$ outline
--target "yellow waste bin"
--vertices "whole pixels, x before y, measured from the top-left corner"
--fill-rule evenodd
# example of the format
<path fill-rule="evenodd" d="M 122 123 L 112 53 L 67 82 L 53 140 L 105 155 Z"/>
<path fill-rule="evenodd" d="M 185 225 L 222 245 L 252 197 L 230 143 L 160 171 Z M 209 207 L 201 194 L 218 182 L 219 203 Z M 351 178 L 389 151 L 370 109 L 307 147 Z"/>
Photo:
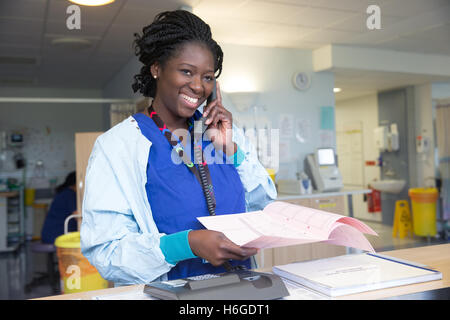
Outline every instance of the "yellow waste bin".
<path fill-rule="evenodd" d="M 28 206 L 32 206 L 34 202 L 35 198 L 35 189 L 26 188 L 25 191 L 25 205 Z"/>
<path fill-rule="evenodd" d="M 435 188 L 413 188 L 409 190 L 409 195 L 411 199 L 412 206 L 413 220 L 413 229 L 415 234 L 419 236 L 435 236 L 437 232 L 436 225 L 436 202 L 438 198 L 438 190 Z"/>
<path fill-rule="evenodd" d="M 61 282 L 61 287 L 62 293 L 73 293 L 108 288 L 108 282 L 102 278 L 94 266 L 92 266 L 86 258 L 82 255 L 80 247 L 80 232 L 70 232 L 56 238 L 55 245 L 57 253 L 59 270 Z"/>
<path fill-rule="evenodd" d="M 266 168 L 266 170 L 273 182 L 275 185 L 275 169 L 270 168 Z"/>

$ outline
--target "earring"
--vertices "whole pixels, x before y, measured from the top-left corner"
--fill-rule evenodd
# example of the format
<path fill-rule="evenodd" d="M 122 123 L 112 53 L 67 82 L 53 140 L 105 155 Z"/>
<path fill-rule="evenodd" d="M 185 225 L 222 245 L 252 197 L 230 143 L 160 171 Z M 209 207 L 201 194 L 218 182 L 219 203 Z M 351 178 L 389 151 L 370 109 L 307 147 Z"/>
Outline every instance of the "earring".
<path fill-rule="evenodd" d="M 155 78 L 153 79 L 157 79 L 157 76 L 156 75 L 152 76 Z"/>

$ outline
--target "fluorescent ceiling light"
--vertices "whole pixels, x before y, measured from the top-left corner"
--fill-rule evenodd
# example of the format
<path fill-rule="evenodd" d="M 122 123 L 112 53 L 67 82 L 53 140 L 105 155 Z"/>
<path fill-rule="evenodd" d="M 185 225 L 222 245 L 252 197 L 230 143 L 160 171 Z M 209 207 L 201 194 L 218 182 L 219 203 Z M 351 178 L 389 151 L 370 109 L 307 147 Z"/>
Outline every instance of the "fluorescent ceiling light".
<path fill-rule="evenodd" d="M 334 88 L 333 91 L 335 93 L 341 92 L 343 90 L 340 88 Z"/>
<path fill-rule="evenodd" d="M 106 5 L 111 3 L 115 1 L 116 0 L 69 0 L 69 1 L 80 5 L 91 6 L 97 6 Z"/>

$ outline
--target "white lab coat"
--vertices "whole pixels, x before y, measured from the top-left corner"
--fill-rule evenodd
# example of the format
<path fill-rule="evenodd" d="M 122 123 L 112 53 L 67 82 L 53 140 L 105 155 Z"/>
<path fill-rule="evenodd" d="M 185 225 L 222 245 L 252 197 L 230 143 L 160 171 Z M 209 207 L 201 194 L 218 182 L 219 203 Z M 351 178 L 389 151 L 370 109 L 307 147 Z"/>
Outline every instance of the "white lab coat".
<path fill-rule="evenodd" d="M 141 283 L 167 279 L 166 273 L 174 266 L 167 262 L 159 246 L 159 238 L 165 234 L 160 233 L 153 219 L 145 187 L 147 180 L 146 170 L 151 143 L 141 132 L 136 121 L 131 116 L 97 138 L 88 163 L 85 178 L 85 188 L 82 208 L 81 243 L 81 251 L 91 264 L 96 267 L 103 278 L 114 282 L 118 285 Z M 259 210 L 276 198 L 277 194 L 274 184 L 257 158 L 255 149 L 245 138 L 239 128 L 233 127 L 233 140 L 245 154 L 245 159 L 237 168 L 245 190 L 246 205 L 247 211 Z"/>

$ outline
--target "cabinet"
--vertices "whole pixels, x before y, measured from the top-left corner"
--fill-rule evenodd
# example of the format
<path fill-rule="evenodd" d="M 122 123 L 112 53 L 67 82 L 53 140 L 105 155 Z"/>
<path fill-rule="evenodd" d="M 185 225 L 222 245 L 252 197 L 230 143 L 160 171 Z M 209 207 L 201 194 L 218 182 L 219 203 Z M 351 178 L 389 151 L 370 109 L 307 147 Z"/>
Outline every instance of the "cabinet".
<path fill-rule="evenodd" d="M 264 268 L 301 261 L 325 258 L 346 254 L 346 247 L 318 242 L 314 243 L 275 248 L 271 249 L 265 249 L 263 254 L 258 254 L 256 257 L 259 268 Z M 290 203 L 302 206 L 345 215 L 345 201 L 344 196 L 328 196 L 330 197 L 304 198 L 286 200 L 282 200 Z"/>
<path fill-rule="evenodd" d="M 76 166 L 77 178 L 76 176 L 77 194 L 77 210 L 80 214 L 82 211 L 81 209 L 84 192 L 84 188 L 86 169 L 88 164 L 89 158 L 96 140 L 103 132 L 85 132 L 81 133 L 75 133 L 75 146 Z M 77 224 L 80 226 L 80 223 Z"/>
<path fill-rule="evenodd" d="M 24 239 L 24 199 L 23 188 L 21 188 L 17 191 L 9 192 L 0 192 L 0 252 L 13 251 L 17 249 Z"/>

